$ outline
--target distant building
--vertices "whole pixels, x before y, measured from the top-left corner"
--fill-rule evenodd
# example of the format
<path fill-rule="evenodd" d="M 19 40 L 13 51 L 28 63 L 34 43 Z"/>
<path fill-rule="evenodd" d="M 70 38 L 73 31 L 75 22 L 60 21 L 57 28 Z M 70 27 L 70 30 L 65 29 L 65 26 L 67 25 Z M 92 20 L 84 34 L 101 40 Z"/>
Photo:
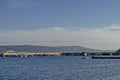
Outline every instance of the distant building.
<path fill-rule="evenodd" d="M 82 52 L 83 57 L 84 56 L 88 56 L 90 54 L 86 52 Z"/>

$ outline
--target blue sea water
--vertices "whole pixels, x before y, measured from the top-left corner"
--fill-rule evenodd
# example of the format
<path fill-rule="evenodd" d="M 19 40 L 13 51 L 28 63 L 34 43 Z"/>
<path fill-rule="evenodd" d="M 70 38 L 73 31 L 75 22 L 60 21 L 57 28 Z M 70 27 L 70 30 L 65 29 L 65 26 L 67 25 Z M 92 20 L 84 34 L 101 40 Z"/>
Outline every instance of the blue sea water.
<path fill-rule="evenodd" d="M 120 80 L 120 60 L 118 59 L 115 60 L 113 59 L 102 60 L 98 59 L 83 59 L 79 56 L 64 56 L 58 57 L 52 56 L 50 57 L 28 57 L 24 58 L 18 57 L 10 57 L 4 58 L 0 57 L 0 80 Z"/>

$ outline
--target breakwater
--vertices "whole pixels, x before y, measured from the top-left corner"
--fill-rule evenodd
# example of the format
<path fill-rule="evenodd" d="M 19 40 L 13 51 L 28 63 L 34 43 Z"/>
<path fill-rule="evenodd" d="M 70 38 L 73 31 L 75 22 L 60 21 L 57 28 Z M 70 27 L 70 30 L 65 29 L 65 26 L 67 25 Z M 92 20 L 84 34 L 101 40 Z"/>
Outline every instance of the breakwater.
<path fill-rule="evenodd" d="M 61 54 L 62 53 L 54 52 L 18 52 L 10 51 L 6 51 L 6 52 L 0 55 L 2 57 L 23 57 L 36 56 L 60 56 Z"/>
<path fill-rule="evenodd" d="M 7 51 L 1 54 L 0 56 L 3 57 L 23 57 L 36 56 L 87 56 L 90 54 L 85 52 L 73 53 L 67 53 L 53 52 L 17 52 L 9 50 L 10 51 Z"/>

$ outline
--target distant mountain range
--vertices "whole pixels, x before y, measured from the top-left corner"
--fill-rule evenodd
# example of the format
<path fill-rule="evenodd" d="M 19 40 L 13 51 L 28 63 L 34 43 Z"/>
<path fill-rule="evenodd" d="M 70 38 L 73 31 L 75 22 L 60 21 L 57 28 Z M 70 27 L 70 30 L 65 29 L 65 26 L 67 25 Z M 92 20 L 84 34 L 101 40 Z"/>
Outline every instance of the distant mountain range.
<path fill-rule="evenodd" d="M 1 53 L 7 51 L 8 50 L 12 50 L 18 52 L 58 52 L 65 53 L 80 52 L 114 52 L 111 50 L 99 50 L 87 48 L 79 46 L 64 46 L 54 47 L 44 46 L 40 46 L 26 45 L 9 45 L 7 46 L 0 46 L 0 51 Z"/>

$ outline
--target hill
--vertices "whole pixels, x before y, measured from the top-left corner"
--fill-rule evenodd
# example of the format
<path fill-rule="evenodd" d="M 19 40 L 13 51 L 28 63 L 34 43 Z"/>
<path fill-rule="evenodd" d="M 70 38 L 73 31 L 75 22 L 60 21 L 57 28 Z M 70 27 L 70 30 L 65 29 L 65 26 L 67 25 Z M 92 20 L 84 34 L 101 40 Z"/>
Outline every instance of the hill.
<path fill-rule="evenodd" d="M 87 48 L 79 46 L 64 46 L 54 47 L 44 46 L 40 46 L 26 45 L 9 45 L 7 46 L 0 46 L 0 52 L 3 52 L 8 50 L 12 50 L 18 52 L 59 52 L 66 53 L 71 52 L 69 53 L 76 52 L 108 52 L 110 51 L 103 50 L 99 50 Z"/>

